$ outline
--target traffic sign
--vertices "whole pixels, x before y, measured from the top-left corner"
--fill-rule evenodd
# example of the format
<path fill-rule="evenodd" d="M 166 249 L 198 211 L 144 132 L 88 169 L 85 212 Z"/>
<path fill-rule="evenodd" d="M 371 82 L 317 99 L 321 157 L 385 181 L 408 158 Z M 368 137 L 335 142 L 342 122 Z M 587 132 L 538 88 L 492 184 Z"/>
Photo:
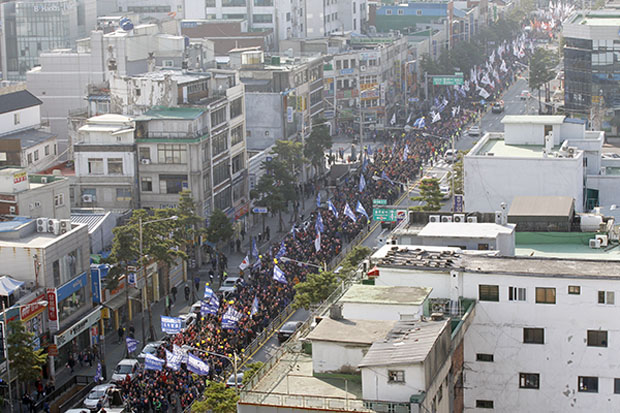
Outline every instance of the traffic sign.
<path fill-rule="evenodd" d="M 266 207 L 254 207 L 253 209 L 252 207 L 252 212 L 256 214 L 264 214 L 268 213 L 268 208 Z"/>
<path fill-rule="evenodd" d="M 433 77 L 433 85 L 463 85 L 464 83 L 463 77 L 455 76 L 443 76 L 441 77 Z"/>
<path fill-rule="evenodd" d="M 397 209 L 377 208 L 373 208 L 373 220 L 385 222 L 397 222 Z"/>
<path fill-rule="evenodd" d="M 387 205 L 387 200 L 385 199 L 373 199 L 373 205 Z"/>

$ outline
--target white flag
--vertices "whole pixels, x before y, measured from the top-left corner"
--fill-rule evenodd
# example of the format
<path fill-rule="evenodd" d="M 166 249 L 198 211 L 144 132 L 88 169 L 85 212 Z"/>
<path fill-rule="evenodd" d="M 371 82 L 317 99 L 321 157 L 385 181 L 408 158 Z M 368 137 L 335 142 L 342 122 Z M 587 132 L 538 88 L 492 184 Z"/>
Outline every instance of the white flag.
<path fill-rule="evenodd" d="M 318 252 L 321 248 L 321 237 L 320 232 L 317 231 L 317 236 L 314 242 L 315 248 L 316 251 Z"/>
<path fill-rule="evenodd" d="M 482 98 L 487 99 L 490 95 L 484 88 L 480 88 L 479 90 L 479 94 Z"/>
<path fill-rule="evenodd" d="M 391 125 L 395 125 L 396 123 L 396 114 L 394 113 L 390 122 Z"/>

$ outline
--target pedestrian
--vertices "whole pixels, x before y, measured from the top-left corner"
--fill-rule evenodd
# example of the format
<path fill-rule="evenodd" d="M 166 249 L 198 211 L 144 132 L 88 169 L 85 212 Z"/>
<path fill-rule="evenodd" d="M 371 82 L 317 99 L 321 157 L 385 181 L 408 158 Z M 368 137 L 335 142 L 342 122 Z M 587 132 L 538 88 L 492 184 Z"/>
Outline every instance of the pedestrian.
<path fill-rule="evenodd" d="M 266 226 L 265 231 L 265 238 L 268 242 L 270 239 L 270 227 L 268 226 Z"/>
<path fill-rule="evenodd" d="M 239 254 L 241 251 L 241 241 L 242 240 L 238 239 L 236 241 L 236 249 Z"/>
<path fill-rule="evenodd" d="M 188 284 L 185 284 L 184 291 L 186 302 L 189 302 L 190 294 L 190 288 Z"/>
<path fill-rule="evenodd" d="M 171 289 L 171 291 L 173 299 L 173 303 L 176 302 L 176 298 L 177 290 L 176 286 L 173 286 Z"/>
<path fill-rule="evenodd" d="M 135 328 L 133 324 L 131 324 L 129 328 L 129 335 L 131 338 L 135 338 Z"/>
<path fill-rule="evenodd" d="M 70 370 L 71 374 L 75 373 L 74 372 L 75 365 L 76 363 L 73 353 L 70 353 L 68 357 L 67 366 Z M 119 340 L 119 345 L 120 343 L 120 338 Z"/>
<path fill-rule="evenodd" d="M 124 332 L 124 328 L 121 326 L 119 326 L 118 329 L 118 344 L 121 344 L 123 338 Z"/>
<path fill-rule="evenodd" d="M 195 291 L 198 292 L 200 288 L 200 278 L 197 276 L 194 277 Z"/>

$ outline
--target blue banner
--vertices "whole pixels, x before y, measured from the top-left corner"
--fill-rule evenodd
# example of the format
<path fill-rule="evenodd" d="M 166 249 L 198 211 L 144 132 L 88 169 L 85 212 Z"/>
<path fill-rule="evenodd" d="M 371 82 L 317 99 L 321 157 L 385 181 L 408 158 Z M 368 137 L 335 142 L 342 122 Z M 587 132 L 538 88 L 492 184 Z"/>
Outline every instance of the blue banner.
<path fill-rule="evenodd" d="M 57 302 L 59 303 L 68 297 L 75 292 L 85 287 L 88 281 L 88 274 L 89 273 L 85 272 L 80 275 L 76 277 L 72 280 L 66 283 L 62 286 L 57 289 Z"/>
<path fill-rule="evenodd" d="M 180 332 L 182 323 L 180 318 L 176 317 L 161 316 L 161 329 L 164 333 L 171 334 L 177 334 Z"/>
<path fill-rule="evenodd" d="M 139 341 L 130 337 L 127 337 L 126 340 L 127 349 L 130 354 L 136 351 Z"/>
<path fill-rule="evenodd" d="M 145 369 L 148 370 L 162 370 L 163 364 L 164 366 L 165 361 L 154 356 L 150 354 L 147 354 L 145 358 Z"/>
<path fill-rule="evenodd" d="M 188 361 L 187 366 L 188 370 L 196 374 L 201 375 L 209 375 L 209 366 L 201 359 L 197 357 L 190 353 L 188 356 Z"/>

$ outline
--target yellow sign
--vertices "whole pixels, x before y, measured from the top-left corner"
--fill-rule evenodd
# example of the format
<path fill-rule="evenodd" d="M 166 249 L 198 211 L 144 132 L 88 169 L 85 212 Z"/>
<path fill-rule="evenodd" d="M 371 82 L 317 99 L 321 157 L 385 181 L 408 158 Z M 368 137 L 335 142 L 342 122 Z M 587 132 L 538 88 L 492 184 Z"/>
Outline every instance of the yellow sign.
<path fill-rule="evenodd" d="M 101 317 L 105 319 L 109 319 L 110 317 L 110 313 L 109 308 L 105 308 L 105 307 L 101 309 Z"/>
<path fill-rule="evenodd" d="M 26 171 L 22 171 L 24 172 L 19 172 L 13 175 L 14 180 L 14 184 L 16 184 L 22 182 L 27 181 L 27 175 Z"/>

